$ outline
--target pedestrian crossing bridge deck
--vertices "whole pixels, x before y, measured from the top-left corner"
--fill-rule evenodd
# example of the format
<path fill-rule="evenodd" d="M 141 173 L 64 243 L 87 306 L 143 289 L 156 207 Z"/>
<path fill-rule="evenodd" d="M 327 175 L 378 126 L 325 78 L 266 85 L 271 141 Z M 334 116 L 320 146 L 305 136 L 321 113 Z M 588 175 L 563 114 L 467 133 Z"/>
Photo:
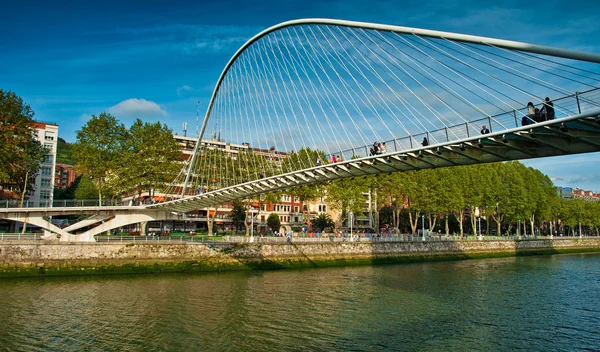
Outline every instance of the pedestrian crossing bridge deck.
<path fill-rule="evenodd" d="M 431 145 L 398 152 L 394 152 L 324 165 L 257 180 L 202 194 L 172 201 L 150 205 L 149 208 L 167 209 L 179 212 L 186 212 L 238 199 L 248 198 L 264 193 L 291 188 L 297 186 L 327 182 L 338 179 L 364 176 L 376 174 L 452 166 L 526 159 L 594 152 L 600 151 L 600 109 L 588 113 L 520 127 L 484 135 L 479 135 L 456 141 Z"/>

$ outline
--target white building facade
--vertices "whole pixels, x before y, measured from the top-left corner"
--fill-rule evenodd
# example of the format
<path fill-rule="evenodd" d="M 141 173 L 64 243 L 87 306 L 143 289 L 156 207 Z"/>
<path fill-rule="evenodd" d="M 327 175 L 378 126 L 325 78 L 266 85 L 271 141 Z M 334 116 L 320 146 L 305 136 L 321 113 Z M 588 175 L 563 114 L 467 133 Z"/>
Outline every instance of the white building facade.
<path fill-rule="evenodd" d="M 39 122 L 34 122 L 33 127 L 35 131 L 35 138 L 48 150 L 42 163 L 35 181 L 35 188 L 29 194 L 29 201 L 35 205 L 48 206 L 52 206 L 56 161 L 58 138 L 58 125 Z"/>

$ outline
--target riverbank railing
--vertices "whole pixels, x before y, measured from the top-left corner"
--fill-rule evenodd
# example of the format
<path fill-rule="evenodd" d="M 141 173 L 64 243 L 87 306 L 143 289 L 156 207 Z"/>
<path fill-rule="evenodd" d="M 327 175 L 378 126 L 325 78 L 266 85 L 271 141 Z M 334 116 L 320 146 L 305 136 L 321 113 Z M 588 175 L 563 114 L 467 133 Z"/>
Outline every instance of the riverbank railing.
<path fill-rule="evenodd" d="M 158 236 L 154 235 L 142 236 L 124 236 L 120 235 L 96 236 L 96 243 L 176 243 L 180 242 L 206 244 L 243 243 L 287 243 L 291 242 L 298 243 L 317 243 L 340 242 L 364 243 L 385 242 L 418 242 L 427 241 L 431 242 L 450 241 L 497 241 L 566 239 L 581 238 L 595 238 L 600 236 L 588 235 L 578 236 L 556 235 L 552 236 L 544 235 L 479 236 L 467 235 L 463 236 L 457 235 L 429 235 L 425 236 L 404 234 L 399 236 L 373 236 L 369 237 L 353 236 L 333 236 L 325 235 L 317 237 L 276 237 L 270 236 L 266 237 L 254 236 L 227 236 L 217 239 L 205 236 Z M 0 233 L 0 241 L 8 241 L 50 243 L 56 243 L 57 239 L 51 240 L 40 234 Z"/>

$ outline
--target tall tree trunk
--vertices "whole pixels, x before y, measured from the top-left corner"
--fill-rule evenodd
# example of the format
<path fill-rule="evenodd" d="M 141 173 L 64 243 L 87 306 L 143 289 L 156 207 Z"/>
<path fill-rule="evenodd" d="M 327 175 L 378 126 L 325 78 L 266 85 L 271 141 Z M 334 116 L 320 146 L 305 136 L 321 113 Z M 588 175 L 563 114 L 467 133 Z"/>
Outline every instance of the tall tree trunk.
<path fill-rule="evenodd" d="M 396 206 L 393 213 L 394 213 L 394 226 L 397 228 L 399 228 L 400 222 L 400 216 L 402 208 Z"/>
<path fill-rule="evenodd" d="M 429 218 L 430 229 L 428 230 L 433 231 L 435 229 L 437 222 L 437 213 L 433 213 L 433 215 L 432 217 L 432 213 L 430 213 Z M 433 218 L 433 221 L 432 219 Z"/>
<path fill-rule="evenodd" d="M 210 215 L 210 208 L 211 207 L 207 208 L 207 221 L 208 235 L 211 236 L 213 235 L 213 228 L 214 220 L 216 216 L 216 208 L 213 216 Z"/>
<path fill-rule="evenodd" d="M 245 235 L 246 237 L 250 236 L 250 228 L 252 224 L 248 224 L 248 219 L 249 213 L 251 217 L 253 215 L 248 212 L 250 211 L 246 211 L 245 214 L 244 224 L 245 228 Z"/>
<path fill-rule="evenodd" d="M 462 237 L 464 234 L 463 222 L 464 220 L 464 209 L 462 209 L 458 211 L 459 217 L 459 222 L 460 236 Z"/>
<path fill-rule="evenodd" d="M 449 236 L 449 217 L 450 213 L 446 213 L 445 220 L 445 230 L 446 236 Z"/>
<path fill-rule="evenodd" d="M 534 235 L 534 226 L 535 218 L 535 214 L 531 214 L 533 215 L 529 218 L 531 231 L 531 235 Z"/>
<path fill-rule="evenodd" d="M 472 206 L 470 209 L 471 209 L 470 220 L 472 227 L 472 232 L 473 236 L 476 236 L 477 234 L 477 227 L 476 229 L 477 223 L 477 218 L 475 215 L 475 207 Z"/>
<path fill-rule="evenodd" d="M 28 173 L 26 173 L 25 176 L 25 180 L 23 188 L 23 191 L 21 197 L 21 207 L 23 207 L 24 200 L 27 189 L 28 181 Z"/>
<path fill-rule="evenodd" d="M 497 235 L 500 236 L 501 234 L 501 224 L 503 220 L 504 217 L 505 216 L 498 213 L 491 215 L 492 219 L 496 222 L 497 228 Z M 488 227 L 489 229 L 489 226 Z"/>
<path fill-rule="evenodd" d="M 412 212 L 413 211 L 409 210 L 409 220 L 413 236 L 415 233 L 416 235 L 416 230 L 418 222 L 418 213 L 419 212 L 415 211 L 415 218 L 413 222 L 413 217 Z"/>

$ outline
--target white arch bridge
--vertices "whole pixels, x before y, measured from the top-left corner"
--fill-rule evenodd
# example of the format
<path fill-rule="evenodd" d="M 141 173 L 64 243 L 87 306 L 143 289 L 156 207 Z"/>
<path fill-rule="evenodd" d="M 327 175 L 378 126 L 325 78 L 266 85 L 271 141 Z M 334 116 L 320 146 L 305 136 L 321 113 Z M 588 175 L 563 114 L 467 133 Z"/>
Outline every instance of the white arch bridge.
<path fill-rule="evenodd" d="M 238 199 L 251 198 L 264 193 L 344 178 L 421 169 L 594 152 L 600 151 L 600 54 L 589 53 L 482 37 L 394 26 L 324 19 L 307 19 L 286 22 L 270 28 L 253 37 L 235 53 L 221 74 L 210 101 L 193 154 L 175 181 L 164 193 L 178 196 L 163 203 L 139 207 L 69 209 L 57 208 L 0 209 L 0 218 L 28 222 L 62 235 L 61 240 L 92 241 L 96 234 L 134 222 L 175 218 L 184 213 Z M 72 235 L 76 227 L 60 230 L 42 217 L 74 211 L 96 214 L 82 225 L 100 224 L 80 235 Z"/>

